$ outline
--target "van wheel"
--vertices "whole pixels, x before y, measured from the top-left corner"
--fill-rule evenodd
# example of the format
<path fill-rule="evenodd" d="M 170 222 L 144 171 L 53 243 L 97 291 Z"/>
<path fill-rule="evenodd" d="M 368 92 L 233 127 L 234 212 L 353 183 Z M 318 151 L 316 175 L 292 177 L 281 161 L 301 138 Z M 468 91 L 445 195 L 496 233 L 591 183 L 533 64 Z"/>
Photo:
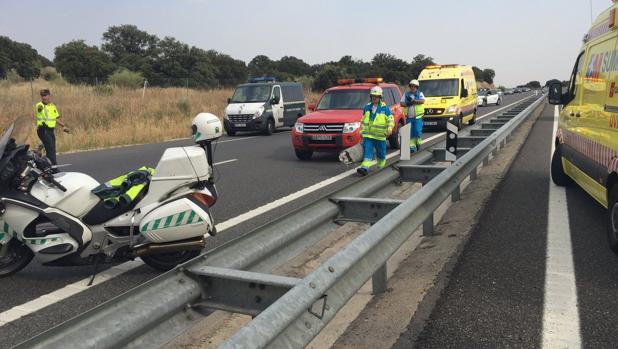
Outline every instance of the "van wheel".
<path fill-rule="evenodd" d="M 551 174 L 552 180 L 557 186 L 561 186 L 563 187 L 568 186 L 572 184 L 572 180 L 564 171 L 561 158 L 561 150 L 559 145 L 557 145 L 551 160 Z"/>
<path fill-rule="evenodd" d="M 473 113 L 473 115 L 472 119 L 468 121 L 468 125 L 474 125 L 476 122 L 477 112 L 476 108 Z"/>
<path fill-rule="evenodd" d="M 502 100 L 500 99 L 502 98 L 498 98 L 497 103 L 496 101 L 496 105 L 500 105 Z"/>
<path fill-rule="evenodd" d="M 485 108 L 488 104 L 487 103 L 487 99 L 484 99 L 483 102 L 482 106 L 483 105 Z"/>
<path fill-rule="evenodd" d="M 295 149 L 295 153 L 298 159 L 303 161 L 310 160 L 312 156 L 313 152 L 309 150 L 303 150 Z"/>
<path fill-rule="evenodd" d="M 609 196 L 608 205 L 608 211 L 607 234 L 608 240 L 610 247 L 614 253 L 618 254 L 618 185 L 613 185 L 610 192 Z"/>
<path fill-rule="evenodd" d="M 268 120 L 265 128 L 263 132 L 264 132 L 264 134 L 269 136 L 273 134 L 275 130 L 275 124 L 273 119 L 272 118 Z"/>
<path fill-rule="evenodd" d="M 399 122 L 398 125 L 397 130 L 392 133 L 388 140 L 389 140 L 389 145 L 391 149 L 400 149 L 401 147 L 400 139 L 399 135 L 399 131 L 402 126 L 404 126 L 403 122 Z"/>

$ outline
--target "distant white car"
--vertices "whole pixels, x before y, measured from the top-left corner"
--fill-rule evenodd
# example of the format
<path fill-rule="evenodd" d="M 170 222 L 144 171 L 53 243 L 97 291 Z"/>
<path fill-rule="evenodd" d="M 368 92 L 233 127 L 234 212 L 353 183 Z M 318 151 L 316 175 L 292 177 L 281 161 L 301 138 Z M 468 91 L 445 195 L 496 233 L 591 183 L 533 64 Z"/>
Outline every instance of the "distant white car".
<path fill-rule="evenodd" d="M 486 106 L 490 104 L 499 105 L 501 104 L 502 100 L 502 95 L 498 94 L 496 90 L 480 90 L 477 94 L 477 105 L 480 106 Z"/>

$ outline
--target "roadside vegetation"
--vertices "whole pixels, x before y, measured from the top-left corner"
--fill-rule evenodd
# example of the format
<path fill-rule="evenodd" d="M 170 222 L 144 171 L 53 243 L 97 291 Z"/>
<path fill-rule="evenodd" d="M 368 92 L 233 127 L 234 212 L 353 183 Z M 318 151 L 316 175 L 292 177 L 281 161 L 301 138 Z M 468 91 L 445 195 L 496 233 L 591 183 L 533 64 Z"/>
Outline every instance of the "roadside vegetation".
<path fill-rule="evenodd" d="M 6 81 L 0 82 L 0 125 L 4 128 L 10 121 L 19 116 L 31 117 L 33 121 L 30 144 L 40 144 L 34 128 L 34 105 L 38 99 L 37 91 L 44 87 L 52 89 L 54 103 L 58 106 L 62 118 L 72 129 L 71 135 L 56 131 L 58 152 L 141 143 L 151 143 L 190 136 L 190 124 L 193 117 L 200 112 L 210 112 L 222 118 L 227 99 L 234 93 L 232 89 L 201 90 L 172 87 L 168 88 L 150 87 L 145 90 L 107 85 L 93 86 L 50 83 L 44 80 L 35 80 L 31 86 L 29 82 L 10 83 Z M 307 90 L 306 95 L 307 103 L 316 102 L 319 94 Z"/>
<path fill-rule="evenodd" d="M 57 133 L 57 147 L 59 152 L 128 144 L 157 142 L 188 136 L 191 117 L 200 112 L 211 112 L 221 117 L 235 85 L 246 82 L 249 77 L 273 76 L 279 81 L 299 81 L 306 88 L 306 104 L 317 102 L 321 91 L 335 84 L 339 78 L 383 77 L 385 81 L 397 83 L 405 89 L 410 79 L 415 78 L 425 66 L 435 63 L 432 57 L 418 54 L 408 61 L 387 53 L 378 53 L 368 62 L 344 55 L 340 60 L 311 65 L 294 56 L 285 56 L 275 61 L 264 55 L 258 55 L 247 63 L 225 54 L 188 45 L 171 37 L 160 38 L 131 25 L 111 26 L 102 34 L 102 46 L 88 45 L 84 40 L 73 40 L 55 48 L 53 61 L 42 56 L 28 44 L 16 42 L 7 37 L 0 36 L 0 119 L 2 129 L 15 117 L 25 115 L 33 117 L 34 104 L 39 100 L 38 90 L 49 87 L 63 119 L 72 129 L 72 134 Z M 493 85 L 494 70 L 474 67 L 476 79 L 487 85 Z M 31 144 L 39 143 L 33 128 Z"/>

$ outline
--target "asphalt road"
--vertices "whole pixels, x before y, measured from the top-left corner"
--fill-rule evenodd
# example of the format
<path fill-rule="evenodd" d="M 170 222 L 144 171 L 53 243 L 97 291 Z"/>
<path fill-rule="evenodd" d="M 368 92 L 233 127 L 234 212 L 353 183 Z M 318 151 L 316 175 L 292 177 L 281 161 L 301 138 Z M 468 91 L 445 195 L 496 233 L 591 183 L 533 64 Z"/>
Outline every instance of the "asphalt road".
<path fill-rule="evenodd" d="M 548 106 L 537 122 L 528 139 L 503 182 L 492 196 L 454 270 L 448 285 L 415 344 L 419 348 L 534 348 L 543 346 L 543 333 L 544 297 L 546 272 L 548 217 L 549 172 L 554 106 Z M 571 235 L 577 303 L 580 318 L 569 319 L 575 323 L 579 321 L 581 345 L 585 348 L 615 348 L 618 317 L 618 257 L 608 247 L 605 234 L 606 210 L 579 188 L 574 186 L 566 188 L 567 212 Z M 413 338 L 409 329 L 400 339 L 395 348 L 409 347 L 407 338 Z M 560 333 L 564 338 L 573 334 Z"/>
<path fill-rule="evenodd" d="M 336 155 L 320 154 L 311 161 L 298 161 L 292 149 L 290 131 L 279 131 L 271 137 L 245 133 L 235 137 L 223 137 L 217 146 L 215 154 L 215 162 L 231 161 L 217 166 L 217 186 L 220 197 L 212 212 L 217 222 L 222 222 L 342 173 L 350 169 L 337 161 Z M 159 275 L 156 271 L 144 265 L 71 297 L 1 326 L 0 331 L 0 348 L 10 347 L 85 311 Z M 84 172 L 103 182 L 120 174 L 144 165 L 154 167 L 165 148 L 190 145 L 189 139 L 158 144 L 122 147 L 112 149 L 59 155 L 59 163 L 72 165 L 62 170 Z M 22 271 L 1 281 L 0 294 L 0 315 L 6 311 L 90 276 L 93 267 L 45 267 L 34 262 Z M 240 223 L 209 240 L 210 248 L 246 233 L 257 227 L 359 179 L 355 176 L 350 176 L 252 219 Z M 505 96 L 502 106 L 479 107 L 479 117 L 526 96 L 526 95 Z M 430 137 L 436 133 L 426 133 L 424 137 Z"/>

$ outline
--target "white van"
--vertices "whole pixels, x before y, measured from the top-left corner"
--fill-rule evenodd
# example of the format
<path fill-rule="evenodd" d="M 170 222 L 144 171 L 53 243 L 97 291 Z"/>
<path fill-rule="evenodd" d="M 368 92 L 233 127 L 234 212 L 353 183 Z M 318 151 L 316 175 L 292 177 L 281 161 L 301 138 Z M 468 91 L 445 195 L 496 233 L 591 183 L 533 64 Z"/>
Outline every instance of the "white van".
<path fill-rule="evenodd" d="M 275 82 L 274 78 L 258 78 L 252 80 L 248 83 L 237 86 L 232 97 L 228 99 L 228 105 L 224 112 L 224 127 L 228 135 L 233 136 L 239 131 L 261 131 L 267 135 L 271 135 L 278 127 L 292 127 L 298 118 L 304 115 L 306 109 L 302 84 L 295 82 Z"/>

